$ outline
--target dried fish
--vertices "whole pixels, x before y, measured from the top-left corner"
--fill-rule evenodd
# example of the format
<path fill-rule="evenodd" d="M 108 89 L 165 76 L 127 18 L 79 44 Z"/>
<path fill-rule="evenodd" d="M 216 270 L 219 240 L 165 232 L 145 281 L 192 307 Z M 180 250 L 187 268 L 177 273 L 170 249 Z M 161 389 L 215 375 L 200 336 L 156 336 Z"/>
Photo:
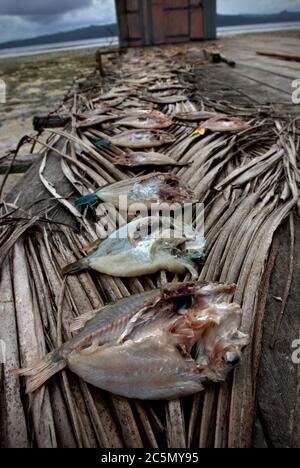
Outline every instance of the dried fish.
<path fill-rule="evenodd" d="M 76 206 L 81 206 L 101 201 L 113 204 L 114 206 L 118 207 L 120 203 L 120 197 L 126 197 L 126 201 L 129 207 L 133 204 L 141 203 L 150 208 L 152 204 L 167 203 L 185 203 L 196 201 L 194 194 L 188 187 L 181 183 L 178 177 L 173 174 L 155 173 L 144 176 L 123 180 L 99 189 L 94 193 L 81 197 L 76 200 Z"/>
<path fill-rule="evenodd" d="M 116 97 L 108 99 L 105 101 L 104 101 L 107 106 L 109 105 L 111 107 L 117 107 L 121 105 L 124 101 L 126 98 L 125 96 L 121 96 L 117 95 Z M 100 106 L 101 109 L 103 105 L 102 101 L 100 104 L 96 104 L 96 110 L 98 106 Z M 100 99 L 99 98 L 94 101 L 95 102 L 97 103 L 97 102 L 102 99 Z"/>
<path fill-rule="evenodd" d="M 151 95 L 153 96 L 148 95 L 144 95 L 140 97 L 146 101 L 155 103 L 156 104 L 164 105 L 173 104 L 179 103 L 187 101 L 187 97 L 182 95 L 178 95 L 162 96 L 162 97 Z"/>
<path fill-rule="evenodd" d="M 162 270 L 166 270 L 172 273 L 184 273 L 187 269 L 195 279 L 199 275 L 192 260 L 203 256 L 205 245 L 205 241 L 201 235 L 190 226 L 181 225 L 170 218 L 162 217 L 148 217 L 135 220 L 117 231 L 100 244 L 96 251 L 78 261 L 67 266 L 63 270 L 63 274 L 73 274 L 89 268 L 111 276 L 126 277 L 136 277 L 154 273 Z"/>
<path fill-rule="evenodd" d="M 229 303 L 229 296 L 234 290 L 234 285 L 199 283 L 184 283 L 166 286 L 163 290 L 156 290 L 127 298 L 106 307 L 92 319 L 78 335 L 45 357 L 43 361 L 27 369 L 15 371 L 18 375 L 27 376 L 27 392 L 34 392 L 53 376 L 67 367 L 89 383 L 112 393 L 130 398 L 154 400 L 172 399 L 196 393 L 204 389 L 203 384 L 206 380 L 222 381 L 241 359 L 241 351 L 248 343 L 248 336 L 239 331 L 243 312 L 238 304 Z M 196 342 L 199 349 L 197 361 L 193 358 L 192 351 Z"/>
<path fill-rule="evenodd" d="M 149 91 L 152 92 L 156 92 L 174 90 L 181 90 L 185 87 L 177 82 L 171 83 L 166 82 L 163 84 L 157 84 L 148 88 Z"/>
<path fill-rule="evenodd" d="M 114 164 L 126 167 L 132 167 L 155 166 L 186 166 L 190 164 L 184 163 L 178 162 L 173 159 L 169 156 L 165 154 L 156 152 L 129 152 L 118 155 L 116 155 L 114 159 Z"/>
<path fill-rule="evenodd" d="M 225 116 L 220 116 L 210 119 L 204 123 L 203 122 L 202 128 L 216 132 L 225 132 L 238 133 L 247 130 L 251 128 L 249 124 L 239 119 L 231 117 Z"/>
<path fill-rule="evenodd" d="M 82 116 L 84 118 L 81 120 L 77 120 L 76 127 L 77 128 L 89 127 L 90 126 L 99 125 L 106 122 L 120 118 L 120 117 L 119 113 L 115 115 L 98 115 L 86 117 Z"/>
<path fill-rule="evenodd" d="M 172 126 L 172 119 L 169 117 L 158 111 L 152 111 L 148 112 L 143 112 L 139 114 L 133 115 L 120 120 L 111 126 L 120 126 L 131 127 L 139 129 L 163 129 Z"/>
<path fill-rule="evenodd" d="M 157 130 L 131 130 L 120 134 L 113 137 L 109 137 L 95 141 L 97 146 L 104 146 L 110 144 L 120 147 L 130 148 L 133 149 L 150 148 L 157 147 L 174 142 L 175 138 L 172 134 L 165 132 Z"/>
<path fill-rule="evenodd" d="M 190 112 L 176 113 L 174 116 L 176 119 L 185 121 L 194 122 L 198 122 L 204 120 L 215 118 L 219 116 L 220 117 L 225 115 L 221 115 L 214 112 L 202 111 L 193 111 L 195 112 Z"/>

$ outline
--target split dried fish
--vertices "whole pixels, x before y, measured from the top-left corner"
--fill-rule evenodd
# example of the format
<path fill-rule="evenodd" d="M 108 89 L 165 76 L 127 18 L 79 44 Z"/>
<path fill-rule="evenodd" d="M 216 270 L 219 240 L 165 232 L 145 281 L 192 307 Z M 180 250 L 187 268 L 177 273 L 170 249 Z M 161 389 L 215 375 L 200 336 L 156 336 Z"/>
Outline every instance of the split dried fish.
<path fill-rule="evenodd" d="M 120 120 L 111 126 L 120 126 L 131 127 L 139 129 L 163 129 L 172 126 L 172 119 L 169 117 L 158 111 L 153 111 L 149 112 L 144 112 L 140 114 L 133 115 Z"/>
<path fill-rule="evenodd" d="M 101 103 L 100 104 L 95 104 L 96 108 L 100 105 L 101 108 L 103 106 L 103 102 L 108 106 L 108 105 L 111 107 L 115 107 L 119 106 L 123 103 L 126 98 L 126 96 L 124 96 L 116 95 L 116 97 L 104 100 L 103 98 Z M 102 100 L 99 97 L 93 101 L 92 102 L 96 103 Z"/>
<path fill-rule="evenodd" d="M 173 174 L 155 173 L 144 176 L 123 180 L 99 189 L 94 193 L 81 197 L 76 200 L 76 206 L 82 206 L 101 201 L 113 204 L 115 207 L 119 207 L 120 201 L 120 197 L 126 198 L 129 207 L 134 204 L 138 203 L 142 203 L 150 208 L 152 204 L 167 203 L 185 203 L 197 201 L 193 192 L 185 185 L 181 183 L 179 178 Z"/>
<path fill-rule="evenodd" d="M 184 89 L 184 86 L 178 83 L 165 83 L 163 84 L 157 84 L 148 88 L 149 91 L 151 92 L 155 92 L 173 90 L 177 90 Z"/>
<path fill-rule="evenodd" d="M 114 164 L 126 167 L 133 167 L 156 166 L 186 166 L 190 164 L 184 163 L 178 162 L 173 159 L 168 155 L 156 152 L 128 152 L 120 155 L 116 155 L 114 159 Z"/>
<path fill-rule="evenodd" d="M 187 283 L 166 286 L 163 290 L 155 290 L 127 298 L 103 308 L 85 327 L 79 334 L 48 355 L 40 362 L 30 368 L 14 371 L 18 375 L 28 377 L 26 384 L 27 392 L 32 394 L 53 376 L 67 367 L 85 381 L 97 387 L 121 396 L 143 400 L 156 400 L 173 399 L 197 393 L 204 389 L 203 383 L 207 381 L 224 381 L 227 375 L 240 360 L 242 355 L 242 350 L 248 343 L 248 336 L 239 331 L 242 317 L 242 311 L 239 305 L 229 302 L 236 286 L 232 285 L 205 283 Z M 199 350 L 197 358 L 192 357 L 195 344 Z"/>
<path fill-rule="evenodd" d="M 239 119 L 226 116 L 220 116 L 209 120 L 202 124 L 202 128 L 213 131 L 218 132 L 225 132 L 238 133 L 251 128 L 249 124 Z"/>
<path fill-rule="evenodd" d="M 194 122 L 198 122 L 202 120 L 205 120 L 214 118 L 218 116 L 218 114 L 214 112 L 200 111 L 193 111 L 195 112 L 190 112 L 176 113 L 174 116 L 176 119 L 185 121 Z"/>
<path fill-rule="evenodd" d="M 162 217 L 148 217 L 135 220 L 117 231 L 100 244 L 96 251 L 78 261 L 67 266 L 63 270 L 63 274 L 74 274 L 89 268 L 104 274 L 119 277 L 136 277 L 156 273 L 162 270 L 166 270 L 172 273 L 184 274 L 188 270 L 195 279 L 199 276 L 193 259 L 200 258 L 204 255 L 205 240 L 199 233 L 190 226 L 182 225 L 170 218 Z"/>
<path fill-rule="evenodd" d="M 162 105 L 173 104 L 179 103 L 187 101 L 187 97 L 182 95 L 178 95 L 162 96 L 162 97 L 151 95 L 153 96 L 145 95 L 140 97 L 142 98 L 142 99 L 153 103 Z"/>
<path fill-rule="evenodd" d="M 91 116 L 84 118 L 84 116 L 82 116 L 82 120 L 77 120 L 76 124 L 76 128 L 80 128 L 92 126 L 99 125 L 106 122 L 118 119 L 121 116 L 117 115 L 94 115 L 96 116 Z"/>
<path fill-rule="evenodd" d="M 152 82 L 153 80 L 153 78 L 150 78 L 146 76 L 145 77 L 137 78 L 129 78 L 124 80 L 125 83 L 131 85 L 141 86 L 146 85 Z"/>
<path fill-rule="evenodd" d="M 157 130 L 131 130 L 112 137 L 107 137 L 107 138 L 96 141 L 96 146 L 103 146 L 108 144 L 112 144 L 116 146 L 134 149 L 149 148 L 157 147 L 174 142 L 176 138 L 172 134 L 165 132 Z"/>

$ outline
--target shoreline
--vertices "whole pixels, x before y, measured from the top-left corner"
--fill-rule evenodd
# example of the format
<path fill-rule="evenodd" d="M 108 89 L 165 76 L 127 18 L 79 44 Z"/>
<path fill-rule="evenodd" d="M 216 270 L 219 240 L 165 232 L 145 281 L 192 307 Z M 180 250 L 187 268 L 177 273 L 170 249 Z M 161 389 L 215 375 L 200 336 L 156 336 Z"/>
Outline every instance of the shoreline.
<path fill-rule="evenodd" d="M 110 46 L 118 44 L 118 37 L 114 37 L 109 40 L 101 41 L 101 39 L 87 42 L 89 43 L 83 43 L 83 41 L 78 44 L 70 43 L 70 45 L 66 45 L 66 43 L 57 44 L 54 48 L 52 44 L 45 45 L 45 49 L 38 49 L 30 51 L 26 51 L 22 52 L 21 50 L 17 52 L 7 53 L 2 54 L 1 49 L 0 50 L 0 59 L 13 58 L 31 56 L 60 52 L 66 52 L 80 50 L 97 48 L 105 46 L 109 47 Z M 3 49 L 4 52 L 9 51 L 9 49 Z"/>
<path fill-rule="evenodd" d="M 112 37 L 70 42 L 49 44 L 18 48 L 7 49 L 0 49 L 0 60 L 4 59 L 31 56 L 36 56 L 36 55 L 89 49 L 108 46 L 117 45 L 119 41 L 117 36 Z M 276 23 L 266 23 L 249 25 L 233 26 L 223 26 L 217 28 L 217 39 L 225 36 L 261 33 L 300 30 L 300 21 L 294 21 L 296 22 Z"/>

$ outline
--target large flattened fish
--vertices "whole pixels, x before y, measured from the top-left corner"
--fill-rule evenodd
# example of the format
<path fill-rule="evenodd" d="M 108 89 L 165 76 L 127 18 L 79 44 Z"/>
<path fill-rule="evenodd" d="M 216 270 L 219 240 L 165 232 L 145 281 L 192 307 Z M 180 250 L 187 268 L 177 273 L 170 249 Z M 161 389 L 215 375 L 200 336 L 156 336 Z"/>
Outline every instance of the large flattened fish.
<path fill-rule="evenodd" d="M 198 277 L 198 271 L 193 260 L 203 256 L 205 247 L 205 241 L 201 234 L 191 227 L 180 223 L 172 218 L 162 217 L 148 217 L 137 219 L 115 232 L 102 242 L 96 251 L 76 262 L 66 266 L 63 270 L 63 274 L 73 274 L 87 269 L 91 269 L 107 275 L 119 277 L 137 277 L 165 270 L 175 274 L 182 274 L 189 271 L 194 279 Z"/>
<path fill-rule="evenodd" d="M 158 130 L 141 129 L 139 130 L 132 130 L 121 133 L 115 136 L 110 137 L 106 136 L 106 138 L 102 139 L 96 141 L 96 146 L 102 146 L 110 144 L 120 147 L 134 149 L 151 148 L 158 147 L 163 145 L 172 143 L 175 141 L 175 137 L 170 133 Z"/>
<path fill-rule="evenodd" d="M 249 129 L 252 127 L 247 123 L 240 119 L 222 115 L 213 118 L 208 120 L 202 124 L 202 128 L 212 131 L 217 132 L 221 132 L 238 133 Z"/>
<path fill-rule="evenodd" d="M 214 112 L 204 111 L 190 111 L 192 112 L 187 112 L 175 113 L 174 117 L 179 120 L 191 122 L 198 122 L 202 120 L 206 120 L 218 117 L 218 114 Z"/>
<path fill-rule="evenodd" d="M 181 183 L 179 178 L 173 174 L 155 173 L 144 176 L 127 179 L 101 188 L 94 193 L 81 197 L 76 200 L 76 206 L 82 206 L 95 203 L 101 201 L 109 203 L 118 208 L 120 205 L 121 197 L 126 200 L 129 207 L 134 204 L 141 203 L 150 208 L 153 204 L 168 203 L 187 203 L 197 201 L 194 194 L 185 184 Z"/>
<path fill-rule="evenodd" d="M 241 351 L 248 343 L 248 336 L 240 332 L 242 313 L 240 306 L 229 302 L 236 286 L 232 285 L 201 283 L 185 283 L 167 286 L 161 290 L 155 290 L 127 298 L 103 308 L 85 326 L 79 334 L 48 355 L 40 362 L 26 369 L 14 370 L 17 374 L 28 377 L 26 384 L 27 393 L 33 392 L 42 386 L 50 378 L 67 367 L 89 384 L 120 396 L 144 400 L 169 400 L 197 393 L 203 390 L 203 383 L 209 380 L 215 382 L 225 380 L 228 373 L 241 360 Z"/>
<path fill-rule="evenodd" d="M 111 125 L 111 127 L 117 126 L 121 126 L 130 127 L 138 129 L 163 129 L 172 126 L 172 119 L 160 112 L 154 110 L 147 113 L 142 113 L 126 117 L 117 121 L 117 122 Z"/>

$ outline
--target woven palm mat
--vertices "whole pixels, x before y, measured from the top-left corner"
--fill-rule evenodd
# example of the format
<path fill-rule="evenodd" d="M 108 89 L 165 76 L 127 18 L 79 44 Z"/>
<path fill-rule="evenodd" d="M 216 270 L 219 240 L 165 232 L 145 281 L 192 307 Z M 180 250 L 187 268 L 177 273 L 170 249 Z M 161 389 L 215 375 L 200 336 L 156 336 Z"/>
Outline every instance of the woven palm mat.
<path fill-rule="evenodd" d="M 85 248 L 103 232 L 103 205 L 80 212 L 74 205 L 74 198 L 106 184 L 145 173 L 141 171 L 122 170 L 114 164 L 114 158 L 121 153 L 114 145 L 98 147 L 95 142 L 104 135 L 118 134 L 123 128 L 104 129 L 96 125 L 78 126 L 79 121 L 92 115 L 102 102 L 121 108 L 156 108 L 168 115 L 198 109 L 192 101 L 156 106 L 143 99 L 143 92 L 152 93 L 151 86 L 168 82 L 182 84 L 183 89 L 175 89 L 173 93 L 190 95 L 190 87 L 184 78 L 193 71 L 178 48 L 133 51 L 110 65 L 107 75 L 97 88 L 73 92 L 64 103 L 60 112 L 70 112 L 71 122 L 65 129 L 45 130 L 42 135 L 31 135 L 26 141 L 43 148 L 42 159 L 24 177 L 23 181 L 1 206 L 0 231 L 1 274 L 0 291 L 0 338 L 6 345 L 6 364 L 1 367 L 1 444 L 8 447 L 216 447 L 251 447 L 256 391 L 256 379 L 260 357 L 261 329 L 268 282 L 268 271 L 273 238 L 279 226 L 290 216 L 291 227 L 299 199 L 299 128 L 296 121 L 282 121 L 258 116 L 252 108 L 246 115 L 251 128 L 239 134 L 213 133 L 192 136 L 193 128 L 176 121 L 169 130 L 176 136 L 176 141 L 163 147 L 163 152 L 189 165 L 171 170 L 194 190 L 200 202 L 205 203 L 205 234 L 207 245 L 205 261 L 199 266 L 200 280 L 236 283 L 237 287 L 233 300 L 243 305 L 243 330 L 251 335 L 251 341 L 244 353 L 242 363 L 224 384 L 208 384 L 201 394 L 173 402 L 145 402 L 129 400 L 108 394 L 88 385 L 66 370 L 33 395 L 25 395 L 24 382 L 11 374 L 10 369 L 28 365 L 71 337 L 69 325 L 79 315 L 126 296 L 161 286 L 167 282 L 189 279 L 164 273 L 140 278 L 124 280 L 86 271 L 74 277 L 63 278 L 60 268 L 86 254 Z M 128 87 L 118 105 L 118 98 L 110 95 L 116 87 Z M 202 109 L 214 110 L 217 104 L 205 96 Z M 228 114 L 234 114 L 229 103 Z M 222 102 L 222 112 L 226 111 L 226 105 Z"/>

